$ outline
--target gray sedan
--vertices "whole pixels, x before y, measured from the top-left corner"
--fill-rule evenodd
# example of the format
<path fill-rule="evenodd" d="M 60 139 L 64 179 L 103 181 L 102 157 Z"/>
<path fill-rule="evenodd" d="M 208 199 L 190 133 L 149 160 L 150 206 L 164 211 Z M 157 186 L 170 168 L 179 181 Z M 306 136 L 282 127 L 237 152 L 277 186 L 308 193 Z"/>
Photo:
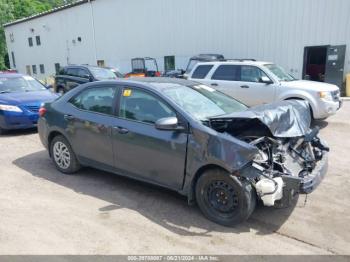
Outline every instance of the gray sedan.
<path fill-rule="evenodd" d="M 136 80 L 104 81 L 85 84 L 78 87 L 51 103 L 46 103 L 41 107 L 38 128 L 41 141 L 46 147 L 58 170 L 65 174 L 77 172 L 82 166 L 89 166 L 158 185 L 174 190 L 188 197 L 189 203 L 197 203 L 206 217 L 222 225 L 230 226 L 243 221 L 251 215 L 258 200 L 266 206 L 287 206 L 298 193 L 309 193 L 315 189 L 327 171 L 327 148 L 317 136 L 318 129 L 310 130 L 311 117 L 308 105 L 302 101 L 287 101 L 248 109 L 245 105 L 207 86 L 186 80 L 163 78 L 145 78 Z"/>

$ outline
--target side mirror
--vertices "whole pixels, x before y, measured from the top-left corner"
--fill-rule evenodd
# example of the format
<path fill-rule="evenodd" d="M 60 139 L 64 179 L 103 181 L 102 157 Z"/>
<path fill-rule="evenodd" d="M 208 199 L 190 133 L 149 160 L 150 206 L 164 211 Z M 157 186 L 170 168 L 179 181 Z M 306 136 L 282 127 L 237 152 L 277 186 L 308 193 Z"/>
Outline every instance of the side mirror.
<path fill-rule="evenodd" d="M 156 121 L 155 126 L 157 129 L 162 130 L 181 130 L 185 129 L 183 127 L 178 125 L 178 119 L 175 117 L 169 117 L 165 118 L 162 118 Z"/>
<path fill-rule="evenodd" d="M 91 82 L 93 80 L 91 75 L 87 74 L 84 74 L 82 77 L 89 80 Z"/>
<path fill-rule="evenodd" d="M 266 76 L 262 76 L 259 80 L 260 83 L 270 84 L 274 83 L 273 82 L 270 78 Z"/>

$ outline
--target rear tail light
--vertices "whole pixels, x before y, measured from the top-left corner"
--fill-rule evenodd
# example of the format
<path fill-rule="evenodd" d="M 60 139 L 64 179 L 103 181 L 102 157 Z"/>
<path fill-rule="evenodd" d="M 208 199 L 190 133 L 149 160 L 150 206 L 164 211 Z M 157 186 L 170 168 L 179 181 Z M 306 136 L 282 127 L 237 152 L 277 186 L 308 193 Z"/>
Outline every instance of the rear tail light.
<path fill-rule="evenodd" d="M 46 114 L 47 110 L 46 108 L 42 106 L 41 108 L 40 106 L 39 112 L 39 116 L 42 117 Z"/>
<path fill-rule="evenodd" d="M 158 70 L 155 74 L 156 77 L 160 77 L 161 75 L 161 74 Z"/>

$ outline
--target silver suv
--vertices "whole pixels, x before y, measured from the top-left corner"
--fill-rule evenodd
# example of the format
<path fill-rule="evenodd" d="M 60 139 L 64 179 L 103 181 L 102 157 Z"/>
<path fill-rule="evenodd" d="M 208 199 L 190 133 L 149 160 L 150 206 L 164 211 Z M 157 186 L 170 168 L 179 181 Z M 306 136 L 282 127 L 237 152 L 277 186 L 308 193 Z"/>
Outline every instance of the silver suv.
<path fill-rule="evenodd" d="M 208 85 L 239 100 L 249 106 L 252 106 L 269 103 L 276 101 L 292 99 L 300 99 L 308 101 L 315 119 L 324 119 L 336 113 L 341 106 L 340 92 L 338 87 L 334 85 L 325 83 L 295 79 L 295 78 L 287 73 L 284 69 L 273 63 L 250 60 L 228 60 L 226 61 L 221 61 L 200 63 L 196 64 L 190 73 L 188 79 Z"/>

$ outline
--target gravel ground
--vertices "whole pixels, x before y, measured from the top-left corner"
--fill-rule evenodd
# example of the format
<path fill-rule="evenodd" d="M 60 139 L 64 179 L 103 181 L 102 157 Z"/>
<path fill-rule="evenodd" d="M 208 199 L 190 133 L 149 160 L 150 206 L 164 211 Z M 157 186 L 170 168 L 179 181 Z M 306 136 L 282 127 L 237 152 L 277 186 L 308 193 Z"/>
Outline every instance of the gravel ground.
<path fill-rule="evenodd" d="M 87 168 L 72 176 L 64 176 L 54 168 L 35 131 L 12 132 L 0 137 L 0 254 L 221 254 L 350 254 L 350 180 L 349 176 L 350 128 L 350 101 L 346 101 L 340 112 L 326 121 L 318 121 L 316 124 L 322 127 L 321 135 L 331 147 L 329 173 L 316 191 L 306 197 L 301 195 L 295 207 L 286 209 L 278 209 L 259 207 L 248 221 L 234 228 L 228 228 L 217 225 L 205 219 L 196 206 L 192 207 L 187 206 L 186 199 L 173 192 L 97 170 Z"/>

